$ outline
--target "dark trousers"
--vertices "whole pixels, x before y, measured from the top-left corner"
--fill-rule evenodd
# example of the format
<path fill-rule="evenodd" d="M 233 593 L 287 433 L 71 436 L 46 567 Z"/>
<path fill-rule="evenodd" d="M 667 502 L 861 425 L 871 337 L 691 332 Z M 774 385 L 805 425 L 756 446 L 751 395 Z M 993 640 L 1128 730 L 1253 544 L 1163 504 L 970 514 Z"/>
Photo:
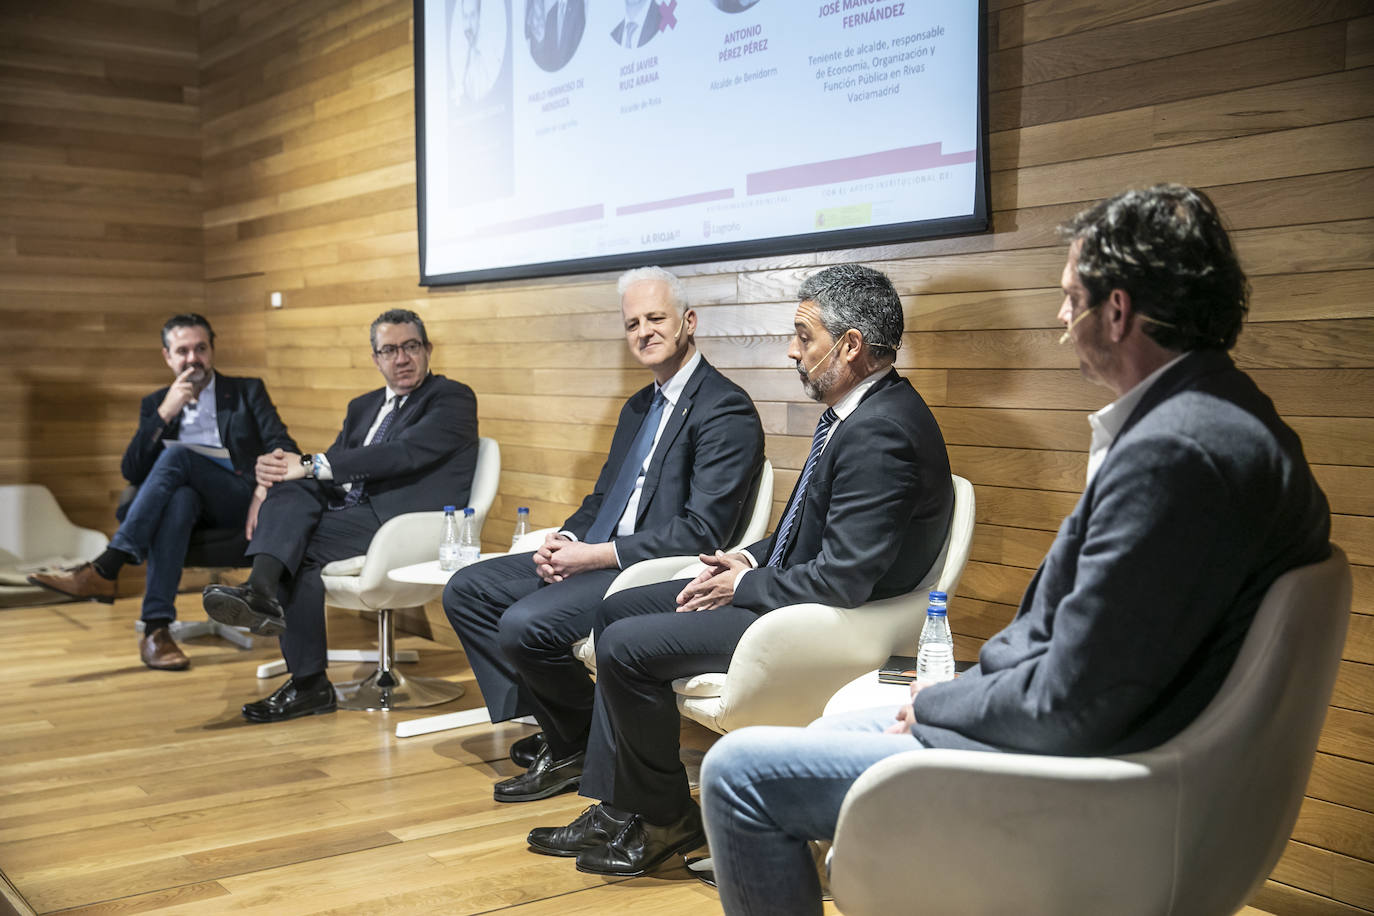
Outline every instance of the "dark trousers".
<path fill-rule="evenodd" d="M 620 570 L 612 569 L 590 571 L 553 584 L 544 584 L 534 569 L 531 552 L 488 559 L 458 571 L 448 582 L 442 601 L 447 616 L 462 643 L 493 723 L 532 713 L 541 725 L 555 760 L 581 751 L 586 745 L 592 714 L 594 686 L 584 665 L 571 654 L 571 645 L 589 634 L 605 591 Z"/>
<path fill-rule="evenodd" d="M 278 594 L 285 613 L 286 629 L 279 639 L 283 657 L 292 676 L 306 676 L 324 671 L 328 664 L 322 567 L 333 561 L 364 554 L 381 523 L 370 503 L 365 501 L 349 508 L 333 510 L 327 507 L 334 490 L 311 479 L 282 482 L 271 487 L 259 513 L 258 525 L 247 551 L 248 555 L 267 554 L 282 563 L 287 572 Z"/>
<path fill-rule="evenodd" d="M 675 597 L 689 580 L 683 579 L 619 592 L 602 602 L 596 621 L 597 688 L 587 756 L 579 790 L 580 794 L 644 816 L 650 823 L 665 825 L 684 815 L 691 803 L 688 779 L 679 757 L 680 717 L 671 683 L 675 678 L 726 670 L 744 631 L 761 615 L 756 611 L 730 606 L 707 611 L 675 613 Z"/>
<path fill-rule="evenodd" d="M 238 527 L 244 525 L 255 482 L 187 448 L 167 447 L 159 456 L 127 508 L 110 546 L 134 556 L 136 562 L 148 562 L 141 619 L 147 621 L 176 619 L 175 598 L 192 529 L 198 524 L 214 527 Z"/>

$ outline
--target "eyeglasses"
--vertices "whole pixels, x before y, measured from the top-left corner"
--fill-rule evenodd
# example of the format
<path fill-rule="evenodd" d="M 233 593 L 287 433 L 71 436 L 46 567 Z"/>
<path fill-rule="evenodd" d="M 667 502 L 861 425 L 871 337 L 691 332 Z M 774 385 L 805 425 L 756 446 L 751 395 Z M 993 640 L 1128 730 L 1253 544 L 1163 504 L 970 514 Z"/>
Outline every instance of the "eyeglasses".
<path fill-rule="evenodd" d="M 412 339 L 398 346 L 396 345 L 388 344 L 374 350 L 375 355 L 383 360 L 390 361 L 395 359 L 402 350 L 410 357 L 415 357 L 424 349 L 424 345 L 420 340 Z"/>

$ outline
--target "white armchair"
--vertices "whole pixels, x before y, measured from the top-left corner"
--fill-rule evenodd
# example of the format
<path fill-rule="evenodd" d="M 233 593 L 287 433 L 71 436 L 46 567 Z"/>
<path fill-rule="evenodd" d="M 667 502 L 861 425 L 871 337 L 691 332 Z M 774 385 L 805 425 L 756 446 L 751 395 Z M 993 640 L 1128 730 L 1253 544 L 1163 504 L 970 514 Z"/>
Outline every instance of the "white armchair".
<path fill-rule="evenodd" d="M 397 654 L 394 645 L 394 610 L 422 605 L 435 597 L 435 586 L 400 582 L 387 577 L 390 570 L 435 559 L 443 520 L 443 511 L 408 513 L 386 521 L 375 534 L 366 554 L 330 563 L 321 571 L 328 605 L 355 610 L 375 611 L 378 615 L 378 651 L 328 650 L 329 662 L 377 661 L 379 667 L 364 680 L 339 685 L 340 706 L 349 709 L 419 708 L 446 702 L 462 695 L 462 686 L 441 679 L 406 677 L 393 666 L 398 661 L 415 661 L 415 652 Z M 496 494 L 500 471 L 500 448 L 494 438 L 479 438 L 477 461 L 468 503 L 474 510 L 479 535 Z M 258 677 L 272 676 L 285 670 L 279 661 L 258 668 Z M 435 494 L 436 502 L 447 498 L 442 494 Z"/>
<path fill-rule="evenodd" d="M 621 572 L 608 587 L 606 597 L 624 589 L 673 579 L 684 568 L 701 568 L 695 556 L 683 556 L 679 555 L 646 560 L 632 565 Z M 773 497 L 774 472 L 770 461 L 765 457 L 760 471 L 754 500 L 746 526 L 737 541 L 726 548 L 727 552 L 739 550 L 761 539 L 767 531 Z M 572 645 L 573 654 L 594 674 L 596 667 L 594 638 L 590 635 Z"/>
<path fill-rule="evenodd" d="M 831 886 L 837 905 L 847 916 L 886 916 L 895 912 L 1056 914 L 1073 913 L 1228 916 L 1240 909 L 1277 863 L 1297 817 L 1340 659 L 1351 605 L 1351 575 L 1344 553 L 1335 547 L 1328 560 L 1285 573 L 1270 587 L 1222 689 L 1197 719 L 1177 736 L 1154 750 L 1115 758 L 1076 758 L 921 749 L 893 756 L 869 768 L 849 790 L 839 816 L 831 863 Z M 988 877 L 987 863 L 995 863 L 995 880 Z"/>
<path fill-rule="evenodd" d="M 27 576 L 43 569 L 77 565 L 99 554 L 108 544 L 108 538 L 102 532 L 77 526 L 68 519 L 53 495 L 45 486 L 34 484 L 0 485 L 0 607 L 69 601 L 67 597 L 28 582 Z"/>
<path fill-rule="evenodd" d="M 805 725 L 821 714 L 827 699 L 848 680 L 877 667 L 891 655 L 914 646 L 924 621 L 928 589 L 935 588 L 954 594 L 968 556 L 974 524 L 975 498 L 970 482 L 953 474 L 954 504 L 952 520 L 944 547 L 922 582 L 913 592 L 847 609 L 812 603 L 776 608 L 748 628 L 737 647 L 727 672 L 711 672 L 673 681 L 681 714 L 721 733 L 756 724 Z M 666 573 L 648 569 L 649 578 L 639 578 L 637 564 L 616 580 L 610 591 L 693 574 L 703 567 L 697 564 Z"/>

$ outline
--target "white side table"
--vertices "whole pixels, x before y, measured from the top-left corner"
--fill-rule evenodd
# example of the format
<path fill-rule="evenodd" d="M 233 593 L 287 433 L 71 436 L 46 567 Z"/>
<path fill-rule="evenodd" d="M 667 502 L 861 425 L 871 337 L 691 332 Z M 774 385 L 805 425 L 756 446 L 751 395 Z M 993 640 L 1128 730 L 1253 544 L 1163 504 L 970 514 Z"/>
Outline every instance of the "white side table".
<path fill-rule="evenodd" d="M 397 723 L 395 733 L 397 738 L 406 738 L 474 725 L 491 724 L 487 708 L 483 705 L 475 709 L 421 718 Z M 430 584 L 436 587 L 435 598 L 442 594 L 442 589 L 453 575 L 453 571 L 441 570 L 438 559 L 389 570 L 388 577 L 399 582 L 418 584 Z M 530 717 L 522 717 L 513 721 L 529 724 L 538 724 Z M 481 554 L 481 559 L 504 555 L 500 553 Z"/>

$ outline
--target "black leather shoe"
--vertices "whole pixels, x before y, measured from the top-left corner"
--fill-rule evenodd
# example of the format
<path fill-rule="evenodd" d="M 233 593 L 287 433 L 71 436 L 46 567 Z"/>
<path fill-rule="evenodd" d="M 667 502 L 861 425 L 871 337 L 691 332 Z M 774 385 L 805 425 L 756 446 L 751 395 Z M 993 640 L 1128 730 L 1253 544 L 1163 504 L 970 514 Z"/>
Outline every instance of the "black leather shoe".
<path fill-rule="evenodd" d="M 509 759 L 517 765 L 526 768 L 530 767 L 542 751 L 548 746 L 542 731 L 518 740 L 511 745 L 509 752 Z"/>
<path fill-rule="evenodd" d="M 651 825 L 640 815 L 634 815 L 610 843 L 583 851 L 577 855 L 576 866 L 579 871 L 608 876 L 638 877 L 650 873 L 675 855 L 685 853 L 704 845 L 706 841 L 699 809 L 694 803 L 690 810 L 675 822 L 665 826 Z"/>
<path fill-rule="evenodd" d="M 629 819 L 620 820 L 609 814 L 601 804 L 589 806 L 574 822 L 562 827 L 543 827 L 534 829 L 528 834 L 527 841 L 532 850 L 541 854 L 564 857 L 576 856 L 582 851 L 607 844 L 619 833 Z"/>
<path fill-rule="evenodd" d="M 268 636 L 278 635 L 286 629 L 283 610 L 280 604 L 273 598 L 263 596 L 245 586 L 233 586 L 213 584 L 203 589 L 203 607 L 210 618 L 226 625 L 249 628 L 253 633 Z"/>
<path fill-rule="evenodd" d="M 496 783 L 493 789 L 494 800 L 500 802 L 522 802 L 542 799 L 575 788 L 579 785 L 585 758 L 585 751 L 557 761 L 553 760 L 550 751 L 546 746 L 525 773 Z"/>
<path fill-rule="evenodd" d="M 289 679 L 271 695 L 261 700 L 246 704 L 241 708 L 244 718 L 254 722 L 279 722 L 306 716 L 331 713 L 337 710 L 337 702 L 333 686 L 328 680 L 323 678 L 314 686 L 304 690 L 300 689 L 294 679 Z"/>

